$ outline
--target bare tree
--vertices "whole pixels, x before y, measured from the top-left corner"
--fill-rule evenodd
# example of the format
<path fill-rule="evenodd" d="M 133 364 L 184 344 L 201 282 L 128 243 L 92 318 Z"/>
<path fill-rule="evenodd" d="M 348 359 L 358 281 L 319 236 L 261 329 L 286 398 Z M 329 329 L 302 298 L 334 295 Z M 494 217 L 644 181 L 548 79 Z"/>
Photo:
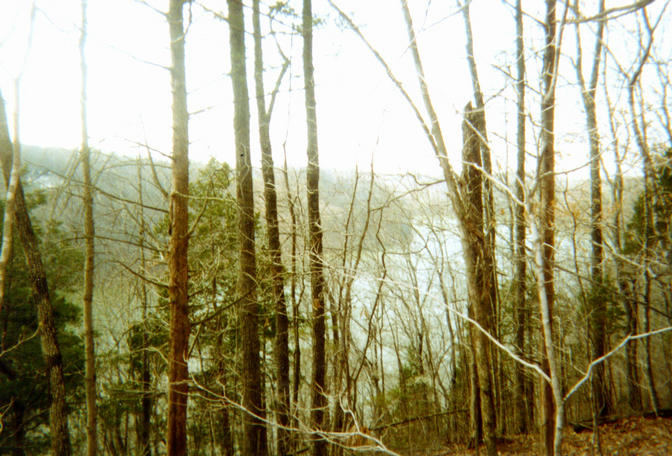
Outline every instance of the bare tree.
<path fill-rule="evenodd" d="M 81 0 L 81 31 L 79 47 L 80 53 L 81 81 L 81 130 L 82 138 L 80 151 L 84 184 L 83 189 L 85 244 L 84 295 L 83 301 L 85 338 L 85 357 L 86 361 L 85 372 L 87 420 L 87 456 L 96 456 L 97 448 L 96 368 L 93 320 L 94 263 L 95 255 L 94 245 L 95 239 L 95 230 L 93 214 L 93 190 L 91 181 L 90 152 L 88 140 L 87 89 L 86 41 L 87 37 L 87 0 Z"/>

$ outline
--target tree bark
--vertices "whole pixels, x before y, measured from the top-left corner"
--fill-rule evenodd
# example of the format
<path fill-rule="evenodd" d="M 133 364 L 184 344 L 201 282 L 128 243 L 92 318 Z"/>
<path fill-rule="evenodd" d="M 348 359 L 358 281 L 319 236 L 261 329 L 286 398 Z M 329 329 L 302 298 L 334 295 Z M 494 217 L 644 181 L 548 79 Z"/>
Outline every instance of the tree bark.
<path fill-rule="evenodd" d="M 170 34 L 173 132 L 172 141 L 172 188 L 170 196 L 170 230 L 171 236 L 168 256 L 169 272 L 170 346 L 168 379 L 169 383 L 168 407 L 167 450 L 168 456 L 181 456 L 187 454 L 187 419 L 188 381 L 188 347 L 190 328 L 188 302 L 188 196 L 189 192 L 188 133 L 188 121 L 185 61 L 185 32 L 183 26 L 183 8 L 184 0 L 170 0 L 168 18 Z"/>
<path fill-rule="evenodd" d="M 50 415 L 51 451 L 54 456 L 68 456 L 72 453 L 68 428 L 68 410 L 66 402 L 66 391 L 63 368 L 63 362 L 59 345 L 53 311 L 46 274 L 39 249 L 39 244 L 28 213 L 21 181 L 17 177 L 16 208 L 16 228 L 22 244 L 29 270 L 29 276 L 32 287 L 33 297 L 37 308 L 41 347 L 46 367 L 51 396 Z M 4 99 L 0 93 L 0 157 L 6 187 L 9 183 L 13 159 L 13 152 L 8 130 Z M 17 140 L 16 147 L 20 147 Z"/>
<path fill-rule="evenodd" d="M 462 9 L 466 32 L 466 48 L 476 106 L 469 116 L 472 128 L 476 129 L 473 133 L 480 152 L 481 175 L 482 197 L 482 220 L 481 224 L 485 237 L 483 247 L 484 251 L 482 259 L 482 273 L 490 275 L 487 302 L 490 307 L 484 317 L 489 320 L 489 327 L 493 335 L 498 337 L 497 307 L 497 281 L 495 253 L 495 216 L 492 177 L 491 153 L 488 141 L 484 99 L 479 80 L 473 45 L 473 35 L 470 17 L 469 3 L 466 3 Z M 501 397 L 501 392 L 497 378 L 496 371 L 501 369 L 501 364 L 495 361 L 499 358 L 499 353 L 493 351 L 493 347 L 487 342 L 487 348 L 491 364 L 488 374 L 492 385 L 493 406 L 497 411 Z"/>
<path fill-rule="evenodd" d="M 546 0 L 545 37 L 545 47 L 543 55 L 541 115 L 542 119 L 541 132 L 541 154 L 538 172 L 540 191 L 540 236 L 541 246 L 539 284 L 540 304 L 542 315 L 542 325 L 543 333 L 541 347 L 543 368 L 552 379 L 557 372 L 552 372 L 553 344 L 553 314 L 555 294 L 554 289 L 554 270 L 555 188 L 554 161 L 554 129 L 556 58 L 555 36 L 556 32 L 556 0 Z M 555 415 L 556 407 L 552 385 L 541 379 L 541 427 L 543 448 L 547 456 L 554 456 Z"/>
<path fill-rule="evenodd" d="M 79 42 L 81 75 L 81 117 L 82 141 L 80 150 L 84 185 L 83 190 L 84 218 L 85 244 L 84 293 L 83 299 L 85 346 L 85 381 L 87 420 L 86 426 L 87 440 L 87 456 L 95 456 L 97 452 L 97 438 L 96 375 L 93 318 L 94 267 L 95 252 L 94 248 L 95 230 L 93 215 L 93 188 L 91 180 L 90 159 L 90 152 L 88 140 L 87 89 L 86 43 L 87 35 L 87 0 L 82 0 L 81 5 L 82 12 L 80 43 Z"/>
<path fill-rule="evenodd" d="M 600 140 L 597 121 L 596 92 L 602 53 L 602 41 L 604 29 L 604 20 L 599 20 L 597 32 L 590 79 L 587 86 L 583 75 L 582 62 L 582 51 L 579 28 L 579 24 L 576 24 L 577 50 L 576 71 L 582 93 L 582 97 L 586 116 L 586 124 L 589 140 L 591 199 L 591 270 L 592 292 L 589 299 L 590 309 L 590 323 L 591 355 L 592 359 L 598 359 L 606 353 L 608 346 L 608 341 L 606 332 L 607 322 L 607 310 L 603 290 L 604 285 L 603 274 L 602 194 L 602 186 L 600 172 Z M 601 363 L 595 367 L 594 376 L 591 383 L 596 416 L 606 416 L 612 412 L 612 404 L 607 383 L 605 369 L 605 363 Z M 603 15 L 605 8 L 605 0 L 600 0 L 598 15 Z"/>
<path fill-rule="evenodd" d="M 254 0 L 253 5 L 254 48 L 255 59 L 254 71 L 259 129 L 259 135 L 262 154 L 262 170 L 264 182 L 264 192 L 266 223 L 268 232 L 268 246 L 271 263 L 271 276 L 274 302 L 275 306 L 275 323 L 274 356 L 277 386 L 277 400 L 276 411 L 278 422 L 280 426 L 277 431 L 277 454 L 284 455 L 289 451 L 289 434 L 283 427 L 289 426 L 290 394 L 288 332 L 288 321 L 287 308 L 284 290 L 284 270 L 281 253 L 277 204 L 277 197 L 270 134 L 270 114 L 266 108 L 263 75 L 263 64 L 262 41 L 260 21 L 259 0 Z"/>
<path fill-rule="evenodd" d="M 515 295 L 515 340 L 518 354 L 523 354 L 525 348 L 529 316 L 526 301 L 526 276 L 527 272 L 526 239 L 525 202 L 526 198 L 525 181 L 526 118 L 525 109 L 525 69 L 523 17 L 522 0 L 516 0 L 516 57 L 517 79 L 516 83 L 517 95 L 517 164 L 515 190 L 517 201 L 515 205 L 515 275 L 514 279 Z M 527 378 L 524 366 L 516 363 L 515 367 L 514 388 L 515 417 L 514 422 L 514 432 L 526 433 L 532 424 L 531 407 L 526 405 L 526 391 L 532 386 Z"/>
<path fill-rule="evenodd" d="M 469 103 L 465 109 L 465 119 L 463 123 L 463 171 L 462 175 L 463 187 L 463 202 L 465 210 L 462 230 L 464 234 L 462 238 L 468 281 L 469 304 L 473 308 L 475 319 L 486 331 L 492 334 L 493 327 L 492 314 L 493 282 L 490 267 L 492 263 L 487 258 L 490 254 L 484 220 L 483 177 L 479 136 L 482 128 L 482 112 L 475 111 Z M 475 353 L 480 400 L 481 416 L 483 428 L 483 435 L 488 455 L 496 455 L 495 438 L 495 413 L 493 385 L 491 376 L 492 354 L 490 344 L 486 336 L 480 331 L 472 329 L 472 337 Z"/>
<path fill-rule="evenodd" d="M 240 0 L 228 0 L 230 39 L 231 72 L 234 98 L 234 124 L 236 159 L 236 194 L 238 207 L 239 269 L 237 288 L 240 301 L 240 320 L 241 324 L 242 360 L 243 404 L 245 408 L 244 423 L 243 455 L 251 456 L 264 456 L 267 451 L 266 428 L 262 420 L 266 414 L 262 396 L 264 384 L 262 380 L 260 354 L 260 344 L 258 330 L 258 305 L 257 298 L 255 242 L 254 202 L 251 161 L 250 156 L 250 126 L 249 99 L 246 75 L 245 58 L 245 35 L 243 5 Z"/>
<path fill-rule="evenodd" d="M 643 106 L 640 105 L 639 121 L 635 105 L 635 88 L 640 83 L 639 79 L 650 52 L 653 39 L 652 30 L 646 18 L 646 24 L 649 35 L 649 42 L 645 52 L 641 59 L 637 68 L 629 82 L 629 89 L 628 98 L 633 129 L 642 160 L 642 164 L 644 183 L 643 213 L 644 225 L 643 265 L 642 263 L 644 290 L 643 296 L 644 304 L 644 329 L 647 333 L 650 329 L 651 280 L 650 273 L 650 266 L 656 242 L 656 236 L 654 218 L 654 207 L 657 201 L 657 193 L 655 178 L 655 171 L 646 137 L 646 123 L 644 117 Z M 655 413 L 659 412 L 660 404 L 652 368 L 650 337 L 644 341 L 645 355 L 645 367 L 644 371 L 648 386 L 651 405 Z"/>
<path fill-rule="evenodd" d="M 326 422 L 324 411 L 327 405 L 325 376 L 326 372 L 325 337 L 326 328 L 325 319 L 324 274 L 322 235 L 319 198 L 319 162 L 313 54 L 313 24 L 311 0 L 304 0 L 302 16 L 303 38 L 303 60 L 307 130 L 307 151 L 308 163 L 306 172 L 310 255 L 310 270 L 311 282 L 313 355 L 311 389 L 311 426 L 313 430 L 322 430 Z M 318 436 L 313 443 L 312 452 L 313 456 L 326 456 L 326 442 Z"/>

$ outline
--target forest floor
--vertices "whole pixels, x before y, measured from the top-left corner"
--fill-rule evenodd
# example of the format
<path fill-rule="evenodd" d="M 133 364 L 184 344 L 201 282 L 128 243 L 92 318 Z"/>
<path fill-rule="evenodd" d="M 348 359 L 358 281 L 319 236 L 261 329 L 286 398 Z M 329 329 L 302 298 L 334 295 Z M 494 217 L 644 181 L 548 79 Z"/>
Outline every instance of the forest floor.
<path fill-rule="evenodd" d="M 672 418 L 638 417 L 629 417 L 599 426 L 599 434 L 601 442 L 602 456 L 647 456 L 672 455 Z M 564 434 L 562 449 L 562 454 L 568 456 L 589 456 L 600 455 L 593 448 L 593 432 L 589 430 L 576 433 L 569 425 Z M 503 456 L 524 455 L 540 455 L 537 436 L 531 434 L 509 437 L 498 445 L 498 454 Z M 474 450 L 456 446 L 433 454 L 432 456 L 446 456 L 451 455 L 470 456 L 476 454 Z M 480 454 L 485 454 L 485 449 L 481 448 Z"/>

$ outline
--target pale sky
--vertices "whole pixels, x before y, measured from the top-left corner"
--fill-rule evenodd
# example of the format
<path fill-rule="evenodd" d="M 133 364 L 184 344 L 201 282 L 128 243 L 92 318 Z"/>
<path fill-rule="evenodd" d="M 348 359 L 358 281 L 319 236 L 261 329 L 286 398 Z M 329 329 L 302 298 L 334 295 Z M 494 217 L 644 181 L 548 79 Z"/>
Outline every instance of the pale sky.
<path fill-rule="evenodd" d="M 413 114 L 360 40 L 336 20 L 336 13 L 324 2 L 314 1 L 315 14 L 327 20 L 315 30 L 314 43 L 321 167 L 328 168 L 368 168 L 372 156 L 377 170 L 384 173 L 415 172 L 438 175 L 438 164 Z M 166 153 L 170 152 L 171 123 L 169 72 L 150 63 L 169 65 L 168 30 L 164 18 L 136 0 L 89 0 L 89 38 L 87 50 L 89 73 L 89 127 L 92 145 L 105 151 L 135 156 L 144 150 L 135 144 L 147 142 L 150 147 Z M 76 149 L 80 142 L 79 105 L 80 82 L 78 52 L 80 0 L 39 0 L 32 44 L 22 80 L 21 105 L 22 143 Z M 186 39 L 190 121 L 191 160 L 206 161 L 211 157 L 233 163 L 232 103 L 227 25 L 204 10 L 201 5 L 226 13 L 225 1 L 203 0 L 192 5 L 192 22 Z M 461 109 L 473 97 L 464 48 L 464 24 L 454 1 L 422 1 L 411 1 L 415 25 L 429 83 L 449 147 L 454 151 L 455 167 L 459 167 Z M 513 143 L 515 131 L 515 94 L 501 69 L 508 64 L 513 72 L 514 30 L 513 11 L 500 0 L 474 0 L 471 9 L 477 60 L 486 106 L 495 160 L 506 167 L 506 139 Z M 337 4 L 354 18 L 371 43 L 380 50 L 421 108 L 421 104 L 398 0 L 336 0 Z M 292 56 L 293 63 L 278 96 L 271 128 L 276 166 L 282 162 L 284 139 L 290 166 L 305 166 L 305 132 L 300 37 L 290 37 L 287 18 L 274 26 L 284 52 Z M 25 56 L 30 0 L 3 0 L 0 18 L 0 88 L 12 113 L 13 81 Z M 580 147 L 568 146 L 585 127 L 577 88 L 565 89 L 561 86 L 576 82 L 572 67 L 561 70 L 566 81 L 560 81 L 559 132 L 560 166 L 570 170 L 586 162 Z M 272 38 L 265 45 L 267 91 L 273 87 L 280 63 Z M 526 24 L 527 46 L 537 48 L 543 30 L 530 19 Z M 528 70 L 531 87 L 538 87 L 538 60 L 529 48 Z M 259 167 L 258 141 L 254 124 L 252 131 L 253 163 Z M 566 28 L 565 51 L 574 54 L 573 28 Z M 538 118 L 537 97 L 532 93 L 528 95 L 528 110 Z M 248 36 L 248 76 L 252 76 L 252 39 Z M 593 48 L 588 28 L 583 30 L 585 48 Z M 167 1 L 153 0 L 155 7 L 167 10 Z M 534 149 L 534 129 L 528 127 L 530 148 Z M 256 124 L 255 103 L 251 102 L 251 120 Z M 514 147 L 510 147 L 509 165 L 513 167 Z M 251 8 L 245 10 L 251 32 Z M 540 11 L 528 9 L 530 13 L 540 18 Z M 527 2 L 540 9 L 540 1 Z M 293 4 L 300 13 L 300 1 Z M 250 79 L 249 91 L 255 93 Z"/>

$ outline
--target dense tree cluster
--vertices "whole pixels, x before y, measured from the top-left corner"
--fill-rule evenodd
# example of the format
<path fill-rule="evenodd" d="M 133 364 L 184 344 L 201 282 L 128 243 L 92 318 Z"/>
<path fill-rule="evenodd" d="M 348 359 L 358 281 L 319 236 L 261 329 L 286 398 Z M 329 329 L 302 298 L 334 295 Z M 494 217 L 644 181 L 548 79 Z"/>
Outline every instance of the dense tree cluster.
<path fill-rule="evenodd" d="M 665 2 L 648 1 L 614 5 L 609 2 L 502 2 L 510 13 L 511 43 L 501 43 L 502 62 L 485 62 L 476 58 L 481 29 L 472 17 L 486 2 L 456 0 L 449 11 L 428 1 L 406 0 L 382 6 L 398 17 L 404 44 L 399 61 L 363 22 L 367 8 L 345 1 L 225 2 L 173 0 L 137 2 L 165 19 L 172 122 L 171 151 L 164 153 L 140 143 L 137 158 L 124 151 L 101 151 L 90 148 L 88 131 L 87 2 L 82 0 L 79 46 L 81 82 L 81 147 L 75 152 L 22 145 L 19 135 L 20 101 L 16 96 L 10 120 L 0 93 L 0 155 L 5 185 L 0 263 L 0 454 L 29 454 L 250 455 L 427 454 L 458 443 L 496 456 L 499 437 L 537 433 L 538 454 L 563 454 L 562 435 L 569 424 L 594 431 L 593 448 L 600 451 L 598 424 L 613 417 L 672 410 L 672 132 L 669 40 L 658 39 L 671 18 Z M 335 126 L 321 123 L 320 36 L 331 23 L 365 51 L 409 118 L 403 129 L 421 134 L 412 154 L 435 155 L 437 169 L 432 175 L 377 173 L 373 158 L 369 170 L 336 171 L 320 168 L 321 135 Z M 215 20 L 228 35 L 232 125 L 220 126 L 235 153 L 235 163 L 191 161 L 189 66 L 189 37 L 201 23 L 193 17 Z M 429 30 L 458 15 L 463 20 L 466 52 L 462 71 L 472 87 L 461 113 L 461 129 L 449 124 L 436 84 Z M 279 103 L 289 103 L 302 97 L 302 122 L 288 122 L 288 128 L 305 134 L 305 168 L 287 166 L 287 136 L 272 130 Z M 484 67 L 491 64 L 505 76 L 500 85 L 484 80 Z M 563 146 L 578 164 L 574 170 L 564 165 Z M 567 111 L 582 125 L 573 132 Z M 20 93 L 21 69 L 13 91 Z M 450 137 L 461 138 L 455 151 Z"/>

